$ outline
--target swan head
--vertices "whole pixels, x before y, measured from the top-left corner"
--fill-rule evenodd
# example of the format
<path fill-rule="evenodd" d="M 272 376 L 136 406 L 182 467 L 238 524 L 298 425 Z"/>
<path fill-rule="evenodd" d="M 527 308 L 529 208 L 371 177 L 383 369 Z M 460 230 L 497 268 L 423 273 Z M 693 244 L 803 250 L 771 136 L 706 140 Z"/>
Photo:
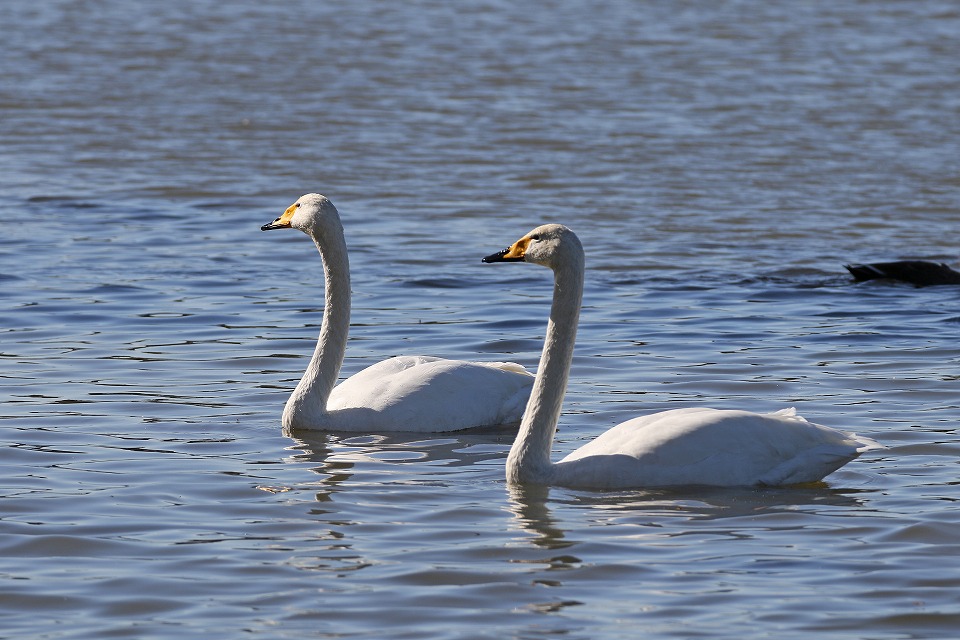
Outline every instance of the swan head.
<path fill-rule="evenodd" d="M 542 265 L 555 270 L 560 266 L 574 261 L 579 263 L 583 262 L 583 250 L 579 238 L 571 229 L 559 224 L 546 224 L 533 229 L 506 249 L 483 258 L 484 263 L 524 261 Z"/>
<path fill-rule="evenodd" d="M 302 196 L 271 223 L 266 224 L 261 227 L 263 231 L 288 228 L 298 229 L 310 235 L 332 223 L 339 223 L 339 215 L 332 202 L 322 194 L 311 193 Z"/>

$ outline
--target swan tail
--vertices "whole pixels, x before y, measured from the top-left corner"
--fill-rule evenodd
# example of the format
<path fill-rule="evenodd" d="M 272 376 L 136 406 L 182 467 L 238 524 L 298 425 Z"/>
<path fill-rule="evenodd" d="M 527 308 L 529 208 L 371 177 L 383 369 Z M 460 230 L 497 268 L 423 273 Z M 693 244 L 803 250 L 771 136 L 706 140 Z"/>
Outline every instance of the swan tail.
<path fill-rule="evenodd" d="M 790 459 L 783 462 L 759 477 L 758 484 L 771 486 L 797 484 L 818 481 L 859 456 L 862 452 L 887 448 L 875 440 L 853 434 L 843 434 L 847 437 L 841 442 L 828 443 L 809 449 Z"/>
<path fill-rule="evenodd" d="M 844 437 L 846 443 L 855 448 L 858 453 L 862 453 L 867 451 L 887 448 L 886 446 L 873 439 L 853 433 L 845 432 L 840 432 Z M 798 415 L 794 407 L 790 407 L 772 413 L 771 415 L 789 419 L 815 425 L 802 416 Z M 816 425 L 817 427 L 824 428 L 820 425 Z"/>
<path fill-rule="evenodd" d="M 806 452 L 782 463 L 767 472 L 757 480 L 759 485 L 775 486 L 806 483 L 819 481 L 837 469 L 859 456 L 859 450 L 852 448 L 827 445 Z"/>
<path fill-rule="evenodd" d="M 867 437 L 855 434 L 849 434 L 849 436 L 856 444 L 858 453 L 862 453 L 868 451 L 888 448 L 886 446 L 877 441 Z"/>
<path fill-rule="evenodd" d="M 774 415 L 784 417 L 797 417 L 796 407 L 787 407 L 789 408 L 782 409 L 772 413 L 771 415 Z M 800 419 L 804 419 L 801 416 Z"/>
<path fill-rule="evenodd" d="M 492 368 L 515 373 L 528 375 L 532 377 L 534 375 L 520 364 L 509 362 L 485 362 L 479 363 L 479 362 L 475 364 L 478 364 Z"/>

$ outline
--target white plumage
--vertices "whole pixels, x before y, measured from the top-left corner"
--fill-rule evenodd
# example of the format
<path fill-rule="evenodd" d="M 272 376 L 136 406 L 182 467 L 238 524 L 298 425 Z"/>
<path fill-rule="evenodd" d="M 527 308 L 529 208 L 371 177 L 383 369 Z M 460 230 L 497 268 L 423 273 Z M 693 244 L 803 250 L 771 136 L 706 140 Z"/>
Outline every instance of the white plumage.
<path fill-rule="evenodd" d="M 320 194 L 308 194 L 301 197 L 273 222 L 262 226 L 263 230 L 297 228 L 312 238 L 322 257 L 325 276 L 326 301 L 320 334 L 316 348 L 303 376 L 283 408 L 282 423 L 285 430 L 309 429 L 374 433 L 399 431 L 416 432 L 440 432 L 519 423 L 534 377 L 519 365 L 511 363 L 477 363 L 422 356 L 394 357 L 366 368 L 336 386 L 346 347 L 349 326 L 351 297 L 348 255 L 339 214 L 330 200 Z"/>
<path fill-rule="evenodd" d="M 616 489 L 679 485 L 739 486 L 744 485 L 780 485 L 817 481 L 858 456 L 862 451 L 882 446 L 871 440 L 812 423 L 788 409 L 769 414 L 704 408 L 675 409 L 632 419 L 617 425 L 554 464 L 549 459 L 569 374 L 583 289 L 584 255 L 579 239 L 568 227 L 552 224 L 536 228 L 505 250 L 485 258 L 484 262 L 523 261 L 536 263 L 553 269 L 555 276 L 554 296 L 540 366 L 521 426 L 507 460 L 507 480 L 517 483 L 532 483 L 596 489 Z"/>
<path fill-rule="evenodd" d="M 516 425 L 520 420 L 528 398 L 533 376 L 518 364 L 497 362 L 483 363 L 452 360 L 426 356 L 397 356 L 367 367 L 339 384 L 332 392 L 327 403 L 327 417 L 334 422 L 336 430 L 380 432 L 391 431 L 452 431 L 487 426 Z"/>

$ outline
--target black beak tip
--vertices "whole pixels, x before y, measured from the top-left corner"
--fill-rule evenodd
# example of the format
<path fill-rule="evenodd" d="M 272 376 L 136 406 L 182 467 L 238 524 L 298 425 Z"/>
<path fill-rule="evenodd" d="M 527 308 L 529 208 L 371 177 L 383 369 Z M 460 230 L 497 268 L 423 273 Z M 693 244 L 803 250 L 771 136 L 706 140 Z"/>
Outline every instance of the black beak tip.
<path fill-rule="evenodd" d="M 482 263 L 509 262 L 519 262 L 525 259 L 522 257 L 504 257 L 510 251 L 510 247 L 506 248 L 506 249 L 482 258 Z"/>
<path fill-rule="evenodd" d="M 507 251 L 506 249 L 487 256 L 481 259 L 483 263 L 490 263 L 499 262 L 503 261 L 503 257 Z"/>

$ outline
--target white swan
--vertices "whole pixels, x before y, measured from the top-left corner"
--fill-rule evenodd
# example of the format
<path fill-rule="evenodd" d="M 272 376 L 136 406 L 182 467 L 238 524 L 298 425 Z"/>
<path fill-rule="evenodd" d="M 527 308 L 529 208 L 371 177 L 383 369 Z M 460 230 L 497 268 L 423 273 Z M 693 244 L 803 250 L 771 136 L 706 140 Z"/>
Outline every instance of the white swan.
<path fill-rule="evenodd" d="M 584 253 L 578 237 L 563 225 L 549 224 L 534 229 L 504 251 L 485 257 L 483 262 L 526 261 L 550 267 L 555 273 L 554 293 L 541 361 L 518 435 L 508 455 L 506 471 L 508 482 L 546 484 L 577 488 L 610 489 L 678 485 L 708 485 L 721 486 L 794 484 L 819 480 L 869 448 L 881 447 L 875 442 L 806 421 L 790 409 L 771 414 L 701 408 L 675 409 L 632 419 L 610 429 L 555 464 L 550 462 L 550 453 L 569 375 L 583 289 Z"/>
<path fill-rule="evenodd" d="M 285 404 L 281 422 L 285 430 L 310 429 L 374 433 L 390 431 L 419 432 L 439 432 L 519 423 L 534 377 L 521 366 L 513 363 L 476 363 L 421 356 L 394 357 L 364 369 L 335 387 L 345 353 L 350 319 L 351 293 L 347 249 L 338 212 L 330 200 L 320 194 L 308 194 L 301 197 L 273 222 L 262 226 L 262 230 L 297 228 L 312 238 L 320 253 L 324 266 L 326 298 L 321 330 L 315 351 L 301 380 Z"/>

